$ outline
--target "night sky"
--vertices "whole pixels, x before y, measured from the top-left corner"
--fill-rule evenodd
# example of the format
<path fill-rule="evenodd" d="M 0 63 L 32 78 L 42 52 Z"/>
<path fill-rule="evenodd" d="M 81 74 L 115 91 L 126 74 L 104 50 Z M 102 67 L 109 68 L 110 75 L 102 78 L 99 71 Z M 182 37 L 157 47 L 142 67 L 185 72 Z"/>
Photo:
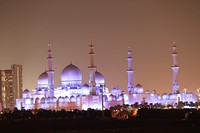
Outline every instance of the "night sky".
<path fill-rule="evenodd" d="M 104 75 L 106 82 L 106 86 L 110 89 L 116 86 L 127 92 L 127 52 L 129 45 L 133 50 L 134 82 L 135 84 L 139 83 L 143 86 L 145 90 L 155 90 L 160 94 L 165 92 L 172 93 L 172 72 L 171 68 L 172 62 L 172 56 L 171 56 L 173 40 L 176 40 L 178 56 L 177 60 L 180 67 L 179 74 L 180 92 L 186 87 L 189 91 L 193 91 L 200 87 L 200 62 L 199 58 L 200 42 L 200 0 L 0 0 L 0 68 L 9 68 L 13 64 L 23 64 L 23 89 L 27 88 L 31 90 L 37 87 L 37 81 L 38 77 L 47 67 L 47 45 L 51 42 L 53 53 L 53 67 L 55 71 L 55 86 L 60 86 L 60 75 L 63 68 L 69 64 L 70 60 L 82 71 L 83 79 L 83 84 L 88 82 L 89 49 L 90 37 L 94 38 L 95 54 L 95 62 L 98 71 Z"/>

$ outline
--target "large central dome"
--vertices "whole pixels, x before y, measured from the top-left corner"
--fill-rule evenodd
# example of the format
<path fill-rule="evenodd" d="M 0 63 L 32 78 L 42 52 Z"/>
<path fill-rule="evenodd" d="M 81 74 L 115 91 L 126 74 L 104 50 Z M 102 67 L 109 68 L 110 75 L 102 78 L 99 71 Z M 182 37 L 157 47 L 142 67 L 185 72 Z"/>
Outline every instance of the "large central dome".
<path fill-rule="evenodd" d="M 75 88 L 80 87 L 82 80 L 82 74 L 78 67 L 74 66 L 76 65 L 70 64 L 64 68 L 61 74 L 61 78 L 62 86 L 65 87 L 71 87 Z"/>

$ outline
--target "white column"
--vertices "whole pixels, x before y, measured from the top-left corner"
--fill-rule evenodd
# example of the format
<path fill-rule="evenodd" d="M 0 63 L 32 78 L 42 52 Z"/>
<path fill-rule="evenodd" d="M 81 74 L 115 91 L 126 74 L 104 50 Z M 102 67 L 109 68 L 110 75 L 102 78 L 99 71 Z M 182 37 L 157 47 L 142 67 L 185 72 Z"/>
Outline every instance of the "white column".
<path fill-rule="evenodd" d="M 133 60 L 132 56 L 132 52 L 129 46 L 128 51 L 128 55 L 127 59 L 128 65 L 127 73 L 128 77 L 128 92 L 135 93 L 133 92 L 134 88 L 133 75 L 134 71 L 133 68 L 133 64 L 132 60 Z"/>
<path fill-rule="evenodd" d="M 46 71 L 48 75 L 48 85 L 49 91 L 49 95 L 52 99 L 54 96 L 54 72 L 53 67 L 52 63 L 53 65 L 52 60 L 53 62 L 52 51 L 51 46 L 52 45 L 48 44 L 48 58 L 47 56 L 48 64 L 48 70 Z"/>
<path fill-rule="evenodd" d="M 173 66 L 172 64 L 171 68 L 173 72 L 173 76 L 172 87 L 173 91 L 172 89 L 173 92 L 171 92 L 175 94 L 179 93 L 179 89 L 178 74 L 179 66 L 177 64 L 177 57 L 178 53 L 176 52 L 176 48 L 175 41 L 172 43 L 174 43 L 172 47 L 173 51 L 172 54 L 173 62 Z"/>
<path fill-rule="evenodd" d="M 90 52 L 89 53 L 90 59 L 90 63 L 88 67 L 89 71 L 89 80 L 90 94 L 95 95 L 96 95 L 96 85 L 95 78 L 96 66 L 94 64 L 94 58 L 95 52 L 94 51 L 94 47 L 92 43 L 94 43 L 92 41 L 92 37 L 91 39 L 91 43 L 89 47 L 90 47 Z"/>

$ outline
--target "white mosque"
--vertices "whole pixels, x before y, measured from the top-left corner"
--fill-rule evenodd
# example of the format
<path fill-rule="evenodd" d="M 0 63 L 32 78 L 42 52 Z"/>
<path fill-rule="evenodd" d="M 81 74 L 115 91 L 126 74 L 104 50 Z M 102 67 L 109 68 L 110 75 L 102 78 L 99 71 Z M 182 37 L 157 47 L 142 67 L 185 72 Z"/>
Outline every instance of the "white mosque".
<path fill-rule="evenodd" d="M 39 76 L 38 81 L 38 86 L 32 93 L 29 89 L 24 90 L 22 99 L 16 99 L 16 106 L 19 110 L 23 107 L 26 109 L 37 109 L 41 108 L 46 109 L 58 110 L 62 109 L 69 110 L 77 109 L 81 110 L 85 110 L 89 108 L 95 109 L 99 109 L 108 108 L 112 106 L 127 104 L 129 105 L 133 104 L 137 102 L 141 104 L 145 102 L 150 103 L 160 103 L 164 105 L 170 104 L 173 105 L 177 104 L 179 101 L 196 102 L 199 100 L 198 94 L 186 92 L 180 93 L 178 78 L 178 73 L 179 67 L 177 63 L 177 55 L 175 42 L 173 42 L 173 50 L 172 54 L 173 60 L 173 64 L 171 68 L 173 72 L 172 93 L 168 94 L 165 93 L 161 95 L 157 94 L 155 90 L 151 93 L 147 90 L 145 91 L 141 84 L 134 85 L 133 75 L 134 73 L 132 58 L 132 52 L 129 46 L 128 51 L 128 55 L 127 59 L 128 65 L 127 73 L 128 77 L 128 84 L 127 88 L 128 90 L 128 94 L 116 87 L 109 92 L 108 88 L 106 88 L 104 76 L 99 72 L 98 73 L 97 68 L 94 63 L 94 57 L 95 53 L 94 50 L 94 46 L 91 39 L 90 49 L 89 51 L 90 63 L 88 67 L 89 73 L 89 80 L 88 84 L 82 84 L 82 73 L 78 67 L 71 63 L 62 70 L 61 77 L 61 86 L 57 87 L 54 86 L 54 71 L 52 65 L 53 61 L 51 45 L 48 45 L 48 58 L 47 56 L 48 64 L 48 69 Z"/>

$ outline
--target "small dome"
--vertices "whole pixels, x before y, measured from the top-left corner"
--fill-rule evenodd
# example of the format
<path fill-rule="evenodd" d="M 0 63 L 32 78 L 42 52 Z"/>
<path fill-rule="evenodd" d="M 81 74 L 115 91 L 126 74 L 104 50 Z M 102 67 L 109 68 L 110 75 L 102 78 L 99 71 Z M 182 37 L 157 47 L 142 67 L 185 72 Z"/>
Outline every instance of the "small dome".
<path fill-rule="evenodd" d="M 116 91 L 121 89 L 117 86 L 111 89 L 113 90 L 111 91 Z"/>
<path fill-rule="evenodd" d="M 113 88 L 112 87 L 111 93 L 116 96 L 118 97 L 122 92 L 121 91 L 119 87 L 118 86 Z"/>
<path fill-rule="evenodd" d="M 81 88 L 82 89 L 89 89 L 89 85 L 85 83 Z"/>
<path fill-rule="evenodd" d="M 134 89 L 134 93 L 137 94 L 141 94 L 145 91 L 144 90 L 141 84 L 137 84 Z"/>
<path fill-rule="evenodd" d="M 22 98 L 30 98 L 31 96 L 31 92 L 27 89 L 26 88 L 23 92 L 22 96 L 24 97 Z"/>
<path fill-rule="evenodd" d="M 81 88 L 82 92 L 82 95 L 89 95 L 90 94 L 90 90 L 89 85 L 85 83 Z"/>
<path fill-rule="evenodd" d="M 115 101 L 116 100 L 116 96 L 115 96 L 111 94 L 109 96 L 109 101 Z"/>
<path fill-rule="evenodd" d="M 30 91 L 27 89 L 26 88 L 23 92 L 23 94 L 30 94 Z"/>
<path fill-rule="evenodd" d="M 38 81 L 38 87 L 41 88 L 47 88 L 48 86 L 48 76 L 47 72 L 44 72 L 39 76 Z"/>
<path fill-rule="evenodd" d="M 119 100 L 122 100 L 124 97 L 123 93 L 122 95 L 121 93 L 118 97 Z"/>
<path fill-rule="evenodd" d="M 141 84 L 138 84 L 134 87 L 137 88 L 143 88 Z"/>
<path fill-rule="evenodd" d="M 105 83 L 104 77 L 100 72 L 96 71 L 95 74 L 95 78 L 96 86 L 104 85 Z"/>
<path fill-rule="evenodd" d="M 75 87 L 76 86 L 80 86 L 82 81 L 82 75 L 80 70 L 79 69 L 79 68 L 72 64 L 70 64 L 64 68 L 61 74 L 61 79 L 62 85 L 66 87 L 69 86 Z"/>

